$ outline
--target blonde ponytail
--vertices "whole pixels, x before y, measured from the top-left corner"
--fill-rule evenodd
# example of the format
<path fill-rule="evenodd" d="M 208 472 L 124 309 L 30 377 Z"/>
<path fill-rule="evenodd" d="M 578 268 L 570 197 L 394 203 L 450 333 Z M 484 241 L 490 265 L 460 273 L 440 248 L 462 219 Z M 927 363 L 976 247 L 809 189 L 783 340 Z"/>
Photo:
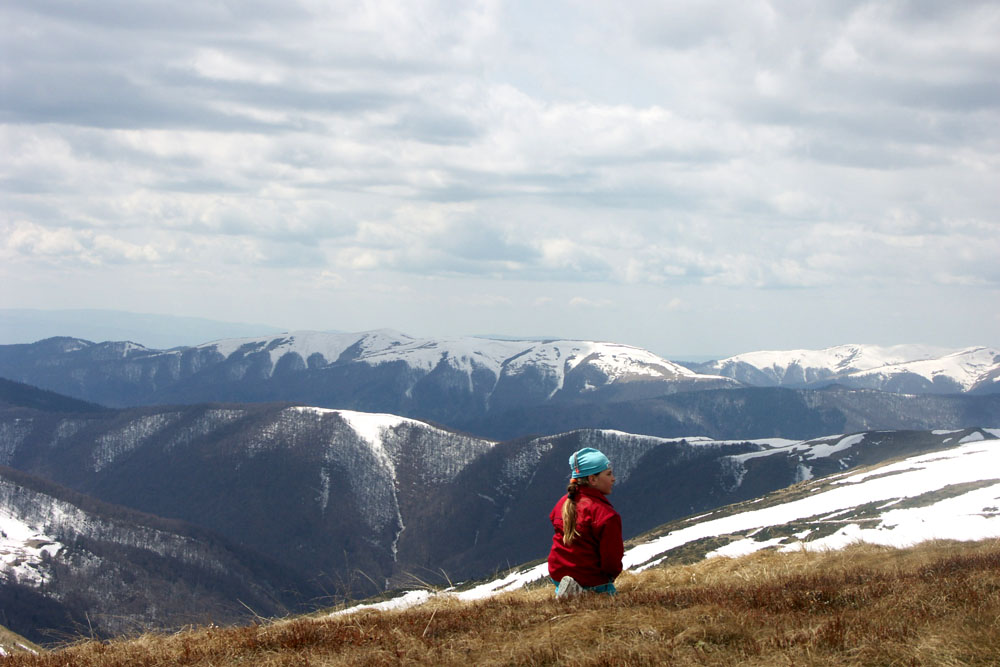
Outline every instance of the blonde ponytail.
<path fill-rule="evenodd" d="M 581 479 L 573 478 L 570 482 L 567 488 L 567 498 L 562 507 L 563 539 L 563 544 L 567 546 L 571 545 L 574 539 L 579 536 L 576 526 L 576 503 L 580 487 L 586 485 L 586 481 Z"/>

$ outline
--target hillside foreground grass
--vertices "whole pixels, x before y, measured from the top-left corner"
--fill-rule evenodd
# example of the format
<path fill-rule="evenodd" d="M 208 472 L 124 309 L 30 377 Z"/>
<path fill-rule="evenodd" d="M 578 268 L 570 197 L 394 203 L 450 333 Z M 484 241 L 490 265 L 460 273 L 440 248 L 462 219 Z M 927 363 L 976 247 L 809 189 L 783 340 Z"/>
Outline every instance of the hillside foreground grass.
<path fill-rule="evenodd" d="M 443 595 L 415 608 L 385 611 L 366 610 L 334 616 L 324 613 L 240 627 L 200 627 L 169 635 L 153 633 L 112 641 L 83 641 L 38 655 L 18 654 L 7 658 L 3 667 L 190 665 L 393 665 L 397 664 L 484 665 L 794 665 L 989 665 L 1000 663 L 1000 540 L 974 542 L 930 542 L 907 550 L 859 544 L 840 551 L 779 553 L 770 550 L 735 559 L 715 558 L 692 564 L 660 567 L 620 577 L 617 597 L 587 595 L 569 601 L 555 600 L 550 586 L 539 586 L 468 603 Z"/>

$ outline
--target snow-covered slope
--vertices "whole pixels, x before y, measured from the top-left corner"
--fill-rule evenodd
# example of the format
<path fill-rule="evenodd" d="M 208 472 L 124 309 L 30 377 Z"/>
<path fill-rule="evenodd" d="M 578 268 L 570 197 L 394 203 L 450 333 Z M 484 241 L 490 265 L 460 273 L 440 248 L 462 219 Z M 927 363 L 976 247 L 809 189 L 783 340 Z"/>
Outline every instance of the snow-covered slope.
<path fill-rule="evenodd" d="M 919 345 L 902 345 L 887 347 L 868 345 L 844 345 L 820 350 L 759 351 L 743 354 L 697 366 L 700 371 L 727 376 L 749 384 L 763 386 L 806 386 L 811 384 L 835 382 L 852 387 L 918 393 L 966 392 L 978 387 L 989 377 L 995 382 L 1000 373 L 1000 351 L 982 346 L 958 350 Z"/>
<path fill-rule="evenodd" d="M 730 543 L 707 552 L 708 556 L 733 556 L 767 548 L 784 550 L 838 548 L 857 541 L 896 546 L 908 546 L 931 539 L 973 540 L 1000 537 L 1000 435 L 1000 429 L 986 429 L 956 437 L 954 448 L 920 455 L 858 471 L 833 475 L 805 483 L 781 502 L 765 497 L 755 509 L 752 503 L 713 512 L 627 550 L 625 566 L 638 571 L 661 562 L 674 549 L 707 538 L 722 538 Z M 764 528 L 781 537 L 761 537 Z"/>
<path fill-rule="evenodd" d="M 356 357 L 410 345 L 417 340 L 403 334 L 390 330 L 378 330 L 362 333 L 332 333 L 309 331 L 301 331 L 270 336 L 219 340 L 197 346 L 198 349 L 211 349 L 227 358 L 238 352 L 248 353 L 263 350 L 268 352 L 273 366 L 285 354 L 296 354 L 306 361 L 316 354 L 323 364 L 335 363 L 348 349 L 355 348 Z M 176 351 L 164 351 L 164 355 L 174 355 Z"/>
<path fill-rule="evenodd" d="M 721 366 L 736 363 L 746 363 L 766 372 L 771 372 L 777 380 L 791 367 L 825 369 L 838 374 L 880 367 L 914 360 L 935 358 L 952 351 L 944 348 L 918 345 L 901 345 L 885 347 L 870 345 L 847 344 L 819 350 L 757 351 L 738 355 L 713 363 Z"/>
<path fill-rule="evenodd" d="M 0 481 L 0 577 L 26 585 L 39 586 L 45 584 L 49 576 L 44 564 L 46 557 L 50 558 L 66 547 L 54 538 L 45 534 L 44 527 L 37 522 L 30 522 L 16 512 L 5 500 L 5 495 L 8 490 L 7 485 Z"/>
<path fill-rule="evenodd" d="M 273 568 L 265 572 L 253 563 L 257 555 L 230 544 L 209 533 L 175 520 L 169 521 L 100 502 L 44 480 L 9 469 L 0 469 L 0 593 L 6 625 L 34 641 L 45 640 L 47 629 L 57 628 L 68 632 L 84 623 L 99 634 L 118 635 L 140 626 L 178 626 L 190 613 L 194 601 L 220 620 L 236 621 L 246 615 L 244 604 L 279 614 L 287 608 L 277 600 L 282 590 L 296 581 Z M 5 634 L 0 631 L 0 648 Z"/>
<path fill-rule="evenodd" d="M 983 347 L 972 347 L 936 358 L 910 361 L 850 373 L 843 379 L 853 386 L 868 386 L 878 388 L 901 382 L 907 378 L 922 380 L 931 385 L 940 385 L 943 390 L 952 389 L 965 392 L 982 385 L 987 381 L 994 383 L 1000 382 L 1000 350 Z"/>

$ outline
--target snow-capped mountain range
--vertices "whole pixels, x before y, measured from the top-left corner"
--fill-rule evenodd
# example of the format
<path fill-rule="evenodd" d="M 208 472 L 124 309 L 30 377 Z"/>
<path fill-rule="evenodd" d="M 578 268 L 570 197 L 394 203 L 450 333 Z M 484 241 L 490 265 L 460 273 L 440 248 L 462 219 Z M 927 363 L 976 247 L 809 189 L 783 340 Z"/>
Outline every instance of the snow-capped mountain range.
<path fill-rule="evenodd" d="M 835 384 L 851 389 L 868 389 L 907 394 L 1000 394 L 1000 351 L 983 347 L 954 351 L 915 345 L 888 347 L 849 345 L 816 351 L 754 352 L 704 364 L 678 364 L 642 349 L 614 343 L 589 341 L 518 341 L 477 338 L 418 339 L 388 329 L 353 334 L 308 332 L 215 341 L 192 347 L 156 351 L 128 341 L 95 343 L 75 338 L 52 338 L 31 344 L 0 346 L 0 376 L 80 399 L 118 408 L 137 405 L 284 401 L 328 408 L 387 413 L 434 421 L 493 437 L 564 430 L 585 424 L 574 424 L 582 405 L 610 406 L 704 390 L 767 387 L 813 389 Z M 723 428 L 709 434 L 717 437 L 728 432 Z M 517 424 L 533 424 L 518 433 Z M 615 425 L 617 417 L 604 420 L 609 425 Z"/>
<path fill-rule="evenodd" d="M 855 345 L 820 351 L 760 352 L 689 368 L 635 347 L 595 341 L 514 341 L 479 338 L 421 339 L 382 329 L 358 334 L 303 332 L 253 338 L 227 339 L 185 348 L 154 350 L 129 342 L 94 343 L 75 338 L 55 338 L 24 345 L 0 346 L 0 376 L 86 401 L 112 407 L 230 402 L 246 403 L 283 402 L 332 409 L 391 414 L 433 422 L 490 439 L 505 440 L 526 435 L 563 432 L 579 428 L 609 428 L 664 437 L 683 436 L 694 432 L 715 438 L 778 436 L 803 439 L 837 431 L 857 431 L 878 428 L 952 428 L 998 423 L 1000 414 L 1000 355 L 985 347 L 942 355 L 942 349 L 911 346 L 889 348 Z"/>
<path fill-rule="evenodd" d="M 551 381 L 551 395 L 563 388 L 567 375 L 583 364 L 589 365 L 603 373 L 609 383 L 631 378 L 654 378 L 658 379 L 701 378 L 700 374 L 639 348 L 615 343 L 564 340 L 538 341 L 499 340 L 475 337 L 432 339 L 417 339 L 388 329 L 357 334 L 334 334 L 315 332 L 294 332 L 284 336 L 225 340 L 199 345 L 199 349 L 213 349 L 228 358 L 235 353 L 250 350 L 267 350 L 273 370 L 285 355 L 294 355 L 312 365 L 329 365 L 344 359 L 347 352 L 351 361 L 374 366 L 402 361 L 413 369 L 430 372 L 443 364 L 470 375 L 483 368 L 497 377 L 522 374 L 531 366 Z"/>
<path fill-rule="evenodd" d="M 397 414 L 447 423 L 517 408 L 577 400 L 598 401 L 699 389 L 739 386 L 733 379 L 704 375 L 638 348 L 612 343 L 584 341 L 512 341 L 477 338 L 417 339 L 395 332 L 384 330 L 352 334 L 301 332 L 257 338 L 223 340 L 186 348 L 154 350 L 129 342 L 94 343 L 74 338 L 54 338 L 27 345 L 0 346 L 0 376 L 66 395 L 116 407 L 136 405 L 214 401 L 293 401 L 315 406 Z"/>
<path fill-rule="evenodd" d="M 738 355 L 717 361 L 690 365 L 699 372 L 730 377 L 750 385 L 804 387 L 835 383 L 854 388 L 863 388 L 906 393 L 948 393 L 971 392 L 992 393 L 1000 391 L 1000 350 L 986 347 L 971 347 L 959 350 L 917 345 L 902 345 L 887 347 L 868 345 L 843 345 L 821 350 L 760 351 Z"/>

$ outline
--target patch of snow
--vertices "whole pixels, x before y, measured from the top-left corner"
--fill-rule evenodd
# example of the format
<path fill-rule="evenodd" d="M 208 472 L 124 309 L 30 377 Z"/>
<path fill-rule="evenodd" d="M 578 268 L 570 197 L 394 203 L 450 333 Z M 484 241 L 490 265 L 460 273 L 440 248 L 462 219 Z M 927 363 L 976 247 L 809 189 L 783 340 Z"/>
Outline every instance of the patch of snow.
<path fill-rule="evenodd" d="M 378 603 L 356 606 L 334 612 L 330 615 L 340 615 L 368 609 L 388 610 L 393 609 L 402 609 L 421 604 L 436 596 L 444 596 L 456 598 L 462 600 L 480 600 L 507 591 L 515 590 L 527 585 L 548 577 L 548 566 L 546 562 L 525 570 L 514 571 L 502 578 L 484 583 L 464 591 L 455 591 L 451 589 L 441 592 L 432 593 L 425 590 L 410 591 L 398 597 Z"/>
<path fill-rule="evenodd" d="M 130 341 L 124 341 L 117 346 L 121 354 L 122 358 L 126 358 L 133 352 L 139 352 L 150 351 L 149 349 L 142 345 L 134 343 Z"/>
<path fill-rule="evenodd" d="M 727 441 L 731 442 L 749 442 L 757 444 L 763 444 L 769 447 L 758 451 L 734 455 L 730 457 L 742 463 L 752 459 L 765 457 L 777 454 L 799 454 L 806 460 L 813 460 L 828 457 L 838 452 L 847 450 L 864 441 L 865 434 L 856 434 L 848 436 L 836 436 L 804 441 L 796 441 L 779 439 L 744 441 Z"/>
<path fill-rule="evenodd" d="M 775 448 L 779 448 L 786 447 L 797 444 L 802 441 L 791 440 L 789 439 L 773 437 L 773 438 L 754 439 L 746 440 L 730 440 L 714 441 L 723 444 L 737 444 L 745 442 L 767 446 Z"/>
<path fill-rule="evenodd" d="M 41 586 L 49 579 L 42 566 L 43 558 L 54 556 L 65 546 L 43 532 L 40 526 L 30 525 L 12 515 L 6 507 L 0 507 L 0 576 L 7 580 L 29 585 Z"/>
<path fill-rule="evenodd" d="M 809 456 L 806 458 L 813 459 L 828 457 L 837 452 L 846 450 L 864 441 L 865 437 L 865 433 L 860 433 L 843 438 L 837 443 L 832 445 L 826 444 L 817 444 L 812 446 Z"/>
<path fill-rule="evenodd" d="M 752 459 L 761 458 L 777 454 L 785 454 L 798 452 L 803 443 L 799 442 L 794 442 L 782 445 L 757 451 L 731 455 L 727 458 L 737 462 L 741 465 Z"/>
<path fill-rule="evenodd" d="M 775 454 L 786 453 L 794 448 L 790 446 L 785 446 L 787 447 L 765 449 L 753 452 L 732 455 L 726 458 L 728 458 L 740 463 L 741 465 L 752 459 L 767 457 Z"/>
<path fill-rule="evenodd" d="M 706 554 L 706 558 L 721 557 L 727 557 L 734 558 L 753 553 L 770 547 L 779 545 L 786 538 L 778 537 L 763 541 L 758 541 L 748 537 L 743 539 L 735 541 Z"/>
<path fill-rule="evenodd" d="M 338 616 L 359 611 L 368 610 L 375 610 L 382 611 L 398 609 L 403 609 L 424 603 L 431 599 L 434 594 L 429 591 L 421 589 L 407 592 L 398 597 L 376 603 L 368 604 L 363 604 L 340 610 L 331 613 L 330 616 Z"/>
<path fill-rule="evenodd" d="M 368 443 L 381 459 L 387 462 L 390 467 L 394 467 L 385 448 L 383 440 L 383 432 L 393 428 L 405 422 L 412 421 L 406 418 L 384 413 L 369 413 L 341 410 L 337 413 L 348 423 L 358 436 Z"/>
<path fill-rule="evenodd" d="M 500 579 L 484 583 L 467 590 L 454 593 L 455 597 L 464 600 L 473 600 L 482 599 L 503 592 L 517 589 L 529 584 L 548 577 L 548 563 L 542 563 L 526 570 L 514 571 Z"/>

